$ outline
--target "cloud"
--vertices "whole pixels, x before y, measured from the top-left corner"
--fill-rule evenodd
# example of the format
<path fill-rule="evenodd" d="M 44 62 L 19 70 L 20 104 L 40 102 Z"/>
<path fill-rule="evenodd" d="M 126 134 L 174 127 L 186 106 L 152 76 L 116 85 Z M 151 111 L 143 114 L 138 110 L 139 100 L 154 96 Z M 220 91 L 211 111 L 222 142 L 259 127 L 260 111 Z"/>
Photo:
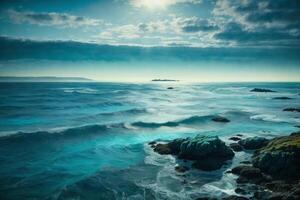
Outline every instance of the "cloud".
<path fill-rule="evenodd" d="M 253 46 L 253 45 L 283 46 L 291 47 L 300 45 L 300 1 L 288 0 L 264 0 L 260 1 L 256 0 L 218 0 L 212 13 L 221 28 L 221 30 L 213 36 L 218 40 L 231 42 L 234 41 L 236 45 L 244 46 L 247 45 Z"/>
<path fill-rule="evenodd" d="M 267 28 L 300 28 L 300 1 L 292 0 L 264 0 L 260 1 L 256 0 L 242 0 L 244 1 L 236 0 L 219 0 L 216 2 L 216 6 L 213 11 L 214 14 L 220 16 L 228 16 L 247 27 L 248 28 L 264 27 Z"/>
<path fill-rule="evenodd" d="M 260 46 L 264 45 L 273 46 L 290 46 L 290 47 L 294 46 L 298 46 L 300 45 L 300 41 L 298 35 L 297 36 L 298 33 L 293 34 L 285 31 L 281 31 L 272 29 L 263 29 L 255 30 L 255 31 L 243 29 L 243 28 L 240 24 L 233 22 L 231 22 L 226 25 L 225 29 L 220 32 L 215 34 L 214 37 L 217 39 L 225 41 L 231 41 L 236 42 L 236 45 L 242 46 L 246 45 L 251 46 Z"/>
<path fill-rule="evenodd" d="M 200 32 L 198 31 L 206 32 L 215 31 L 219 29 L 219 27 L 214 23 L 209 20 L 205 19 L 201 19 L 196 17 L 193 17 L 189 18 L 174 18 L 175 22 L 177 25 L 183 32 L 187 33 L 191 33 Z"/>
<path fill-rule="evenodd" d="M 175 47 L 178 43 L 178 46 L 209 46 L 213 43 L 214 37 L 213 39 L 212 34 L 220 28 L 214 23 L 209 20 L 206 20 L 195 17 L 188 18 L 178 17 L 174 17 L 159 21 L 152 21 L 145 23 L 132 24 L 128 24 L 117 26 L 116 25 L 108 27 L 100 33 L 93 38 L 101 43 L 116 44 L 125 44 L 145 46 L 170 46 L 170 44 Z M 195 36 L 192 39 L 191 36 Z"/>
<path fill-rule="evenodd" d="M 49 26 L 70 27 L 91 26 L 96 26 L 102 23 L 102 21 L 97 19 L 93 19 L 84 17 L 71 15 L 66 13 L 44 12 L 29 12 L 13 10 L 9 10 L 8 13 L 10 19 L 15 23 L 21 24 L 23 23 L 27 23 L 42 26 Z"/>
<path fill-rule="evenodd" d="M 181 3 L 181 4 L 184 3 L 198 4 L 202 3 L 202 0 L 131 0 L 130 3 L 134 6 L 139 8 L 142 7 L 147 7 L 151 6 L 158 7 L 165 7 Z"/>

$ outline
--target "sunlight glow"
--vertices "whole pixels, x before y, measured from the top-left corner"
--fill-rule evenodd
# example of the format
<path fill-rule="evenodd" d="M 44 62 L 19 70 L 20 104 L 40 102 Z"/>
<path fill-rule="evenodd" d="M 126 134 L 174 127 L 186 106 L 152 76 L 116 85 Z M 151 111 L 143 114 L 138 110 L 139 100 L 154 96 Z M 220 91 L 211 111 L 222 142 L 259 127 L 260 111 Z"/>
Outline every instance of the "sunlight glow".
<path fill-rule="evenodd" d="M 173 4 L 173 1 L 171 0 L 134 0 L 133 3 L 136 7 L 144 7 L 151 10 L 159 9 L 163 9 L 172 4 Z"/>

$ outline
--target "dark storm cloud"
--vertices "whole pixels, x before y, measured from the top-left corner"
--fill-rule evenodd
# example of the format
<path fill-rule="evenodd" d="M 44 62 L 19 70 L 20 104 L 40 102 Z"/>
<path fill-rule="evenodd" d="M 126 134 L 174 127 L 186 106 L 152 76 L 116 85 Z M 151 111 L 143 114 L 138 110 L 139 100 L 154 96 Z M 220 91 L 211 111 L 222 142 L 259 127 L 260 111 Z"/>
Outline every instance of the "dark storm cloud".
<path fill-rule="evenodd" d="M 280 27 L 294 25 L 299 29 L 300 19 L 300 1 L 296 0 L 246 0 L 242 1 L 238 0 L 220 0 L 217 1 L 214 13 L 224 15 L 231 16 L 235 20 L 247 24 L 255 26 L 271 26 Z"/>
<path fill-rule="evenodd" d="M 176 47 L 152 47 L 122 46 L 98 45 L 99 44 L 84 43 L 69 41 L 38 41 L 15 39 L 4 37 L 0 37 L 0 60 L 4 61 L 26 59 L 51 60 L 70 61 L 106 61 L 110 62 L 135 60 L 136 61 L 160 61 L 167 62 L 171 60 L 191 61 L 195 62 L 200 61 L 218 61 L 222 60 L 239 62 L 244 61 L 282 61 L 286 60 L 300 62 L 299 54 L 300 50 L 299 48 L 276 48 L 272 49 L 256 48 L 210 48 Z"/>
<path fill-rule="evenodd" d="M 267 44 L 271 46 L 299 46 L 300 42 L 300 1 L 294 0 L 246 0 L 242 1 L 238 0 L 220 0 L 216 2 L 216 6 L 213 11 L 215 18 L 222 17 L 222 30 L 213 36 L 217 39 L 225 41 L 233 41 L 237 42 L 237 45 L 243 45 L 247 44 L 252 45 L 257 45 Z"/>
<path fill-rule="evenodd" d="M 295 35 L 291 32 L 283 30 L 273 29 L 264 29 L 248 30 L 243 28 L 242 25 L 234 22 L 233 22 L 226 24 L 226 25 L 222 31 L 214 35 L 215 38 L 218 39 L 226 41 L 234 41 L 239 43 L 240 45 L 245 44 L 257 46 L 263 45 L 276 46 L 299 46 L 300 44 L 299 36 L 297 34 Z"/>

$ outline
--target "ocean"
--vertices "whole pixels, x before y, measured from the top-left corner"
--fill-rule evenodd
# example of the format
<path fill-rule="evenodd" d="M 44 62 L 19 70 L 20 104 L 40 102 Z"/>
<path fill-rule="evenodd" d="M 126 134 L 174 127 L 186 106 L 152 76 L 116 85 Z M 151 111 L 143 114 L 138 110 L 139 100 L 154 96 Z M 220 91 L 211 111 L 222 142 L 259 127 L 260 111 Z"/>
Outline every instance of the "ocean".
<path fill-rule="evenodd" d="M 219 170 L 208 172 L 192 169 L 186 175 L 180 175 L 173 168 L 180 161 L 170 155 L 160 155 L 152 151 L 148 143 L 155 140 L 165 141 L 177 138 L 192 137 L 198 134 L 205 135 L 216 135 L 226 142 L 230 136 L 241 134 L 247 136 L 262 136 L 268 138 L 289 134 L 299 129 L 300 122 L 299 113 L 282 111 L 288 107 L 300 107 L 300 83 L 236 83 L 194 84 L 174 83 L 170 82 L 141 84 L 113 83 L 0 83 L 0 199 L 118 199 L 142 200 L 146 199 L 187 200 L 213 194 L 220 197 L 235 193 L 235 175 L 224 173 L 228 169 L 251 156 L 248 151 L 236 152 L 233 160 Z M 218 123 L 211 120 L 217 114 L 230 119 L 229 123 Z M 278 91 L 273 93 L 249 92 L 254 88 L 264 88 Z M 293 99 L 288 100 L 272 98 L 285 96 Z"/>

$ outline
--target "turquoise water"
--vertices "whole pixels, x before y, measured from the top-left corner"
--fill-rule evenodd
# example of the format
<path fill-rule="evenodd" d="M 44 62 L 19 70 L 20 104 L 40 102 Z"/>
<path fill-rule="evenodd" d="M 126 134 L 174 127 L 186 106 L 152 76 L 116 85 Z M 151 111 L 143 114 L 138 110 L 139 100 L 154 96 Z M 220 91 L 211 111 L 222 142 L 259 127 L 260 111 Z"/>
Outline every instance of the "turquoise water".
<path fill-rule="evenodd" d="M 0 83 L 0 199 L 193 199 L 211 194 L 222 196 L 234 193 L 234 177 L 224 173 L 224 171 L 241 160 L 249 158 L 250 154 L 246 152 L 237 153 L 233 161 L 223 168 L 214 172 L 204 172 L 192 169 L 185 177 L 174 172 L 174 167 L 179 161 L 171 156 L 162 156 L 154 153 L 146 143 L 155 140 L 169 140 L 175 138 L 193 136 L 197 134 L 217 135 L 227 142 L 229 136 L 240 133 L 246 136 L 258 135 L 266 137 L 285 135 L 297 130 L 296 125 L 300 125 L 299 113 L 283 112 L 285 107 L 300 107 L 300 83 L 262 83 L 192 84 L 178 84 L 174 83 L 152 84 L 90 83 Z M 221 115 L 231 120 L 229 124 L 222 124 L 211 121 L 212 116 Z M 254 93 L 249 91 L 255 87 L 277 90 L 277 93 Z M 272 98 L 283 96 L 294 98 L 291 100 L 276 100 Z M 169 85 L 175 88 L 168 91 Z"/>

